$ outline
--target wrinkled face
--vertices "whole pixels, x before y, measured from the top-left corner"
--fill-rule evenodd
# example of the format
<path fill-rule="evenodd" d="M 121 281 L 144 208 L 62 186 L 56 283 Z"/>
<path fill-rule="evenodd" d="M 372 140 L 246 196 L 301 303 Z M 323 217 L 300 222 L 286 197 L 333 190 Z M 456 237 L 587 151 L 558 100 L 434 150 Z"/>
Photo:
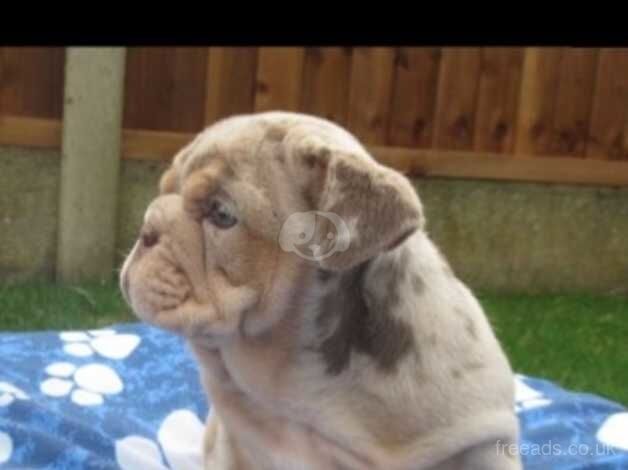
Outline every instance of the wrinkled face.
<path fill-rule="evenodd" d="M 176 156 L 172 166 L 162 178 L 160 195 L 148 207 L 139 239 L 124 263 L 121 275 L 121 289 L 136 314 L 145 321 L 191 336 L 228 334 L 240 328 L 255 332 L 276 321 L 309 285 L 317 270 L 340 270 L 347 269 L 398 243 L 422 224 L 420 204 L 408 182 L 400 175 L 375 163 L 349 134 L 330 123 L 302 115 L 285 113 L 266 113 L 225 120 L 207 129 Z"/>

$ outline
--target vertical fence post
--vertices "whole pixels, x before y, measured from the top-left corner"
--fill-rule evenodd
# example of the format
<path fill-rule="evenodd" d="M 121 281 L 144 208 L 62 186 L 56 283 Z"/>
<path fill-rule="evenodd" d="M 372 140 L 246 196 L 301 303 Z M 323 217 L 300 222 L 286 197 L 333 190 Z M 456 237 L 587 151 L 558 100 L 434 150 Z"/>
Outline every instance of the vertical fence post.
<path fill-rule="evenodd" d="M 112 279 L 114 265 L 117 210 L 125 65 L 126 50 L 122 48 L 77 48 L 69 47 L 66 54 L 64 109 L 57 260 L 57 280 L 66 283 Z"/>

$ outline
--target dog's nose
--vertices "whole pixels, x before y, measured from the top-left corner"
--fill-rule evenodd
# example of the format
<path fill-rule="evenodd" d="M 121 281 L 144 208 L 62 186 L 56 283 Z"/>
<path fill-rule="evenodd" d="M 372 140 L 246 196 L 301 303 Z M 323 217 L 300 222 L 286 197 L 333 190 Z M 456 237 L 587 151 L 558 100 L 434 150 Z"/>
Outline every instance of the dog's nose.
<path fill-rule="evenodd" d="M 141 235 L 141 239 L 142 245 L 146 248 L 151 248 L 159 242 L 159 235 L 156 231 L 152 230 L 144 230 Z"/>

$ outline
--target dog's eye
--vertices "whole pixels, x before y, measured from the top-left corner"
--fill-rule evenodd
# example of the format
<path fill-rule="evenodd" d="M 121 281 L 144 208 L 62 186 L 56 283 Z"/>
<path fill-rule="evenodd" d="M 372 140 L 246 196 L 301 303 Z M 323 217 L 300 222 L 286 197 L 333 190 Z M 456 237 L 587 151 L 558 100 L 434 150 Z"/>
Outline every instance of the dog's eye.
<path fill-rule="evenodd" d="M 207 215 L 208 220 L 219 228 L 223 229 L 227 229 L 233 227 L 237 223 L 237 219 L 232 213 L 228 207 L 222 202 L 218 200 L 214 200 L 210 202 L 209 209 Z"/>

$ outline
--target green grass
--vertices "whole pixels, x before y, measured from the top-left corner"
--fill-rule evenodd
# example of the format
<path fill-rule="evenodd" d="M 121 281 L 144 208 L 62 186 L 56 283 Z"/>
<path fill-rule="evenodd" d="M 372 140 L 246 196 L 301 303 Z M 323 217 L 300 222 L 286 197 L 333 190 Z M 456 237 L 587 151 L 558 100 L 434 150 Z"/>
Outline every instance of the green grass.
<path fill-rule="evenodd" d="M 599 297 L 583 295 L 544 296 L 480 294 L 480 299 L 516 371 L 552 380 L 570 389 L 595 393 L 628 405 L 628 299 L 619 297 Z M 96 328 L 119 322 L 136 321 L 123 300 L 116 285 L 86 285 L 79 287 L 58 287 L 48 284 L 27 284 L 0 287 L 0 330 L 19 331 L 27 330 Z"/>
<path fill-rule="evenodd" d="M 516 371 L 553 380 L 570 389 L 595 393 L 628 405 L 628 299 L 620 297 L 600 297 L 584 295 L 544 296 L 507 295 L 480 295 L 480 299 Z"/>
<path fill-rule="evenodd" d="M 91 284 L 78 287 L 62 287 L 43 283 L 41 284 L 7 285 L 0 287 L 0 330 L 19 331 L 54 329 L 69 329 L 96 328 L 119 322 L 136 321 L 115 284 Z"/>

